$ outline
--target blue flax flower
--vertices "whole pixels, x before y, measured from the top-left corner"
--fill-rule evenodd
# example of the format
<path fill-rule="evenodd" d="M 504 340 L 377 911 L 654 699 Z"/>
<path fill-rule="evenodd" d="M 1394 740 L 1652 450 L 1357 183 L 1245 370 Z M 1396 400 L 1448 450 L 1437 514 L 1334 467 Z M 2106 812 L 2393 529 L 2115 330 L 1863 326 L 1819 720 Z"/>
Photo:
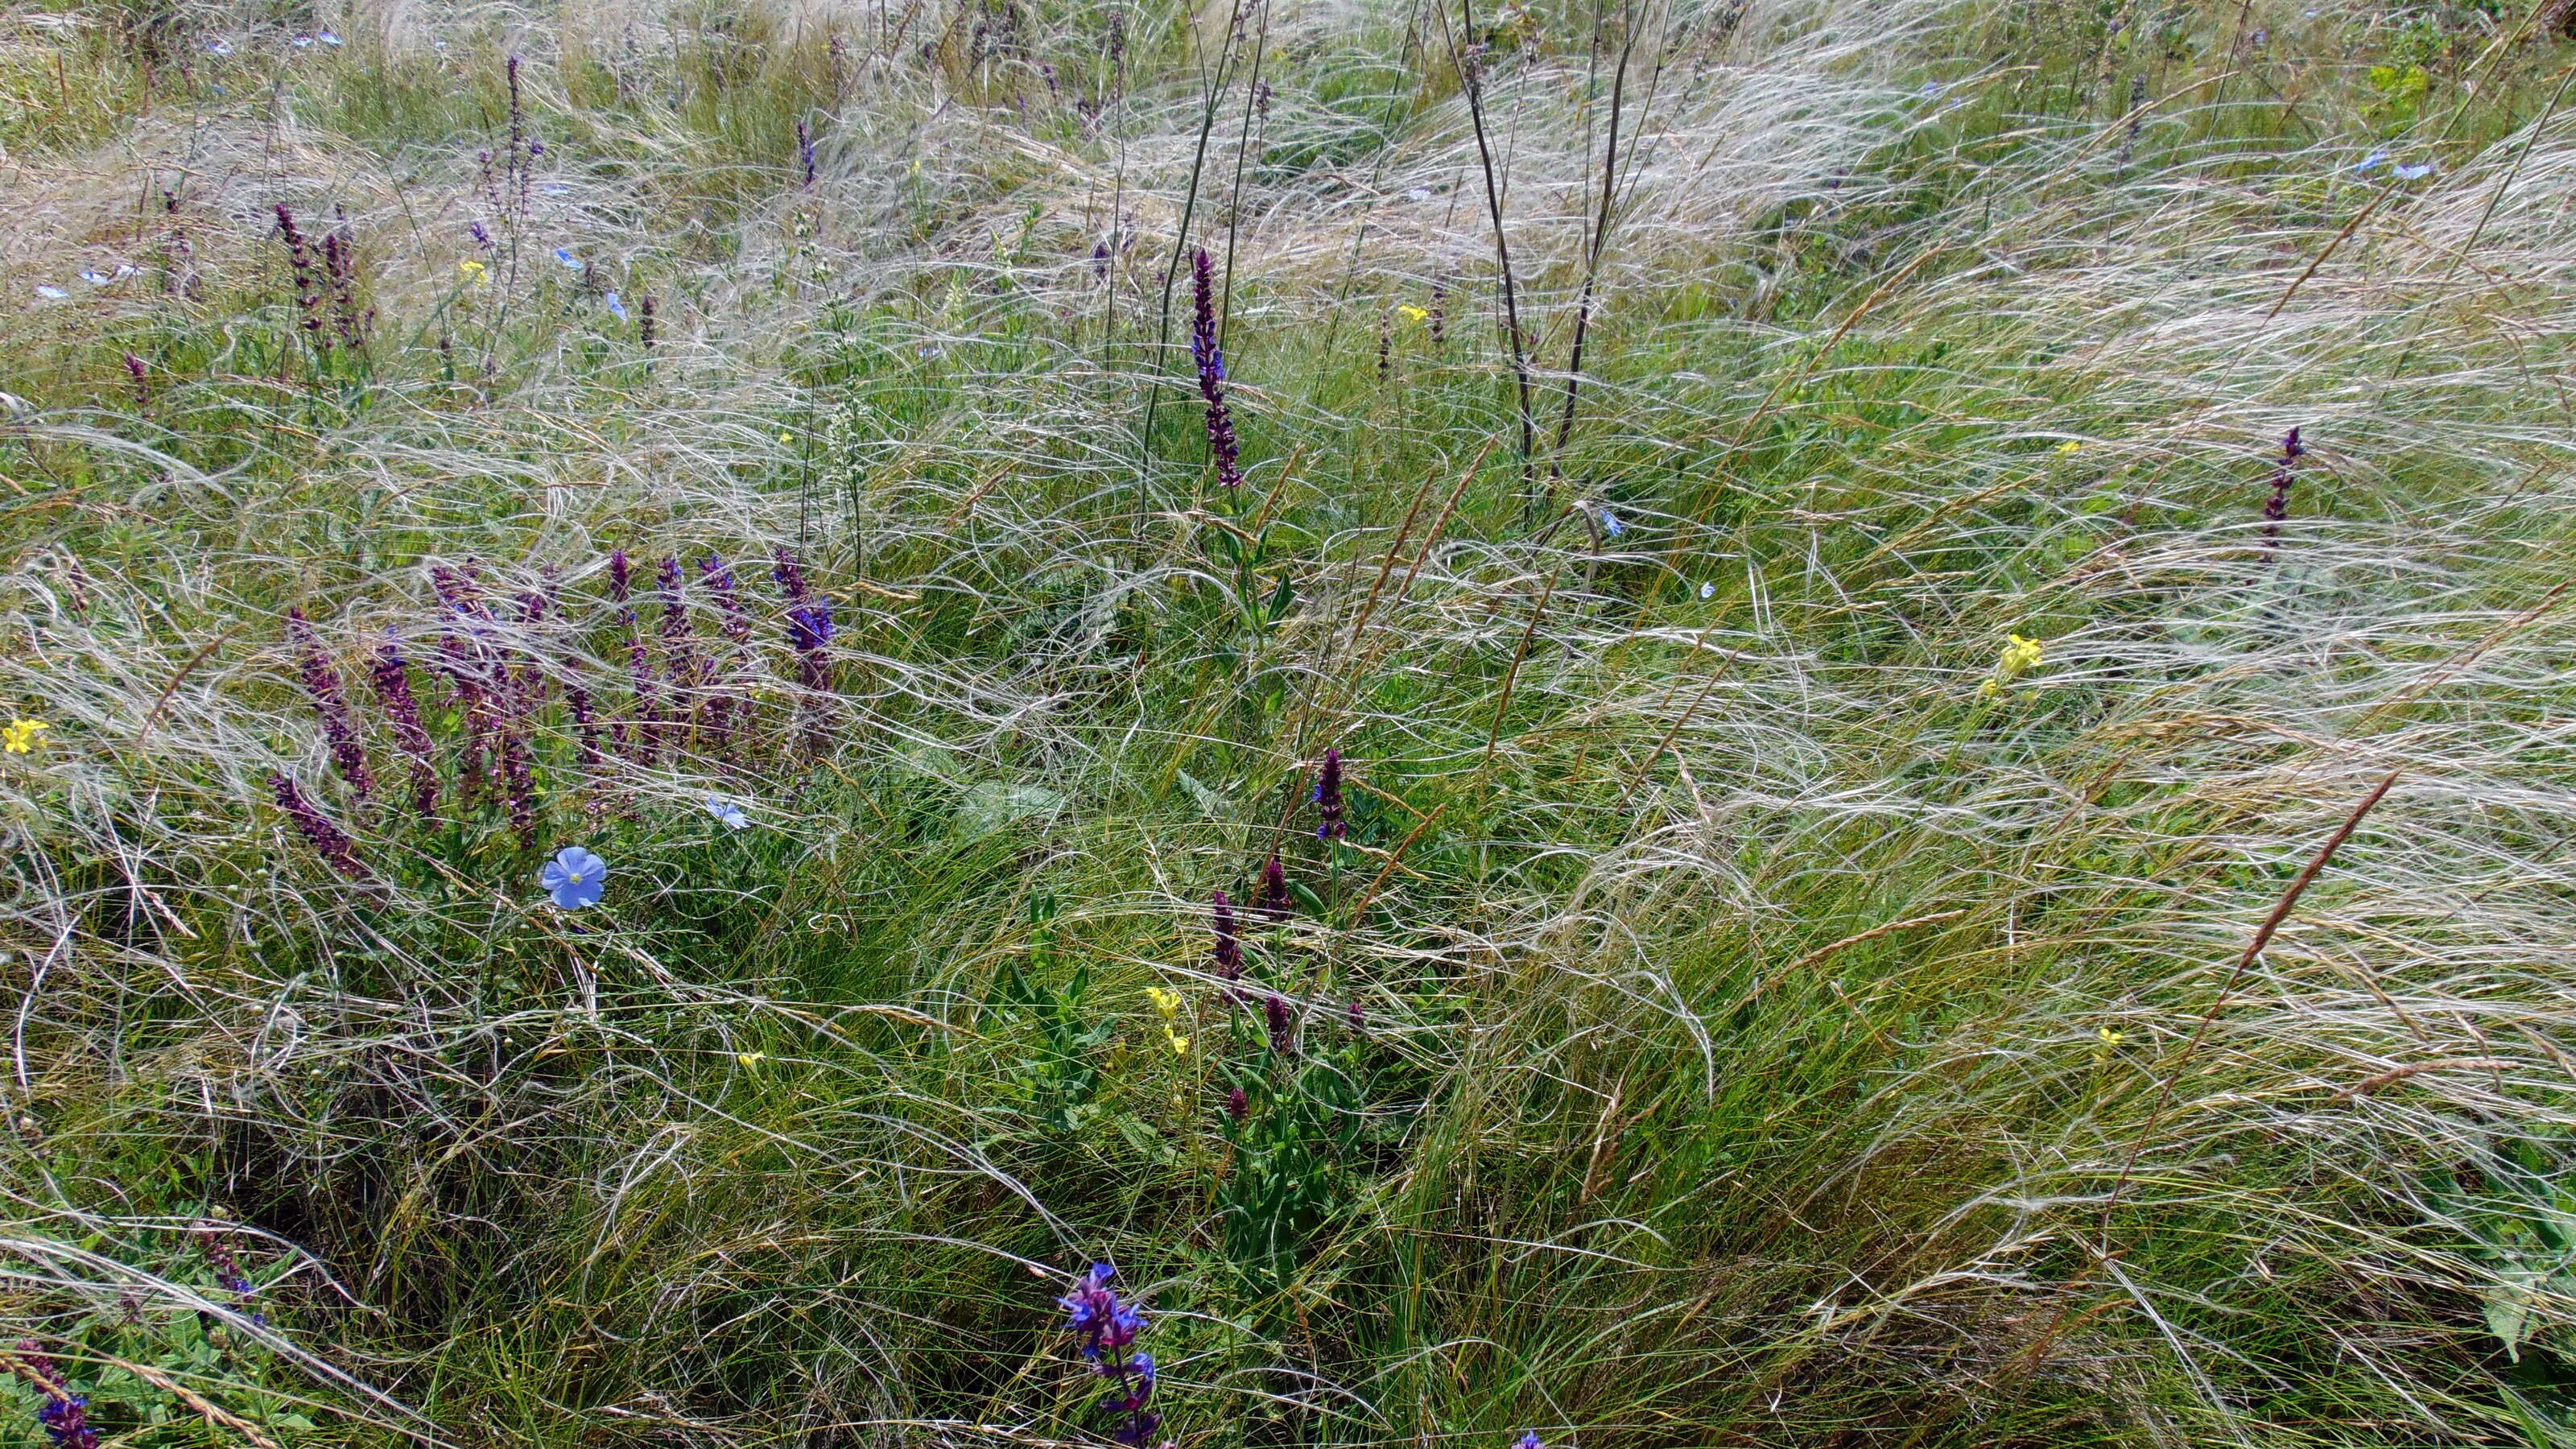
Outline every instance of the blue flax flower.
<path fill-rule="evenodd" d="M 566 847 L 541 870 L 540 885 L 550 893 L 557 907 L 570 910 L 594 905 L 602 898 L 608 866 L 603 859 L 584 847 Z"/>
<path fill-rule="evenodd" d="M 629 315 L 618 293 L 610 290 L 603 298 L 604 307 L 619 320 L 623 324 L 629 320 Z"/>
<path fill-rule="evenodd" d="M 738 804 L 721 796 L 710 796 L 705 803 L 705 808 L 720 821 L 732 829 L 738 830 L 746 828 L 752 823 Z"/>
<path fill-rule="evenodd" d="M 567 248 L 557 247 L 552 254 L 565 269 L 576 271 L 582 270 L 586 264 Z"/>
<path fill-rule="evenodd" d="M 1515 1449 L 1544 1449 L 1542 1442 L 1534 1430 L 1525 1431 L 1521 1439 L 1515 1444 Z"/>

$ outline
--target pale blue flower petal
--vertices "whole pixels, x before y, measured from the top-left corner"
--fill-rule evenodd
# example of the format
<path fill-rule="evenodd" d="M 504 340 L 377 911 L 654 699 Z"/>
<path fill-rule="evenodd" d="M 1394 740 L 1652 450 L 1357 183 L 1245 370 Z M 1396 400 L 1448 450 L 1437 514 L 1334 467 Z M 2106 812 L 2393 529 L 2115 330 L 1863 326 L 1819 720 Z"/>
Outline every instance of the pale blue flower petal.
<path fill-rule="evenodd" d="M 541 869 L 539 883 L 552 897 L 558 908 L 570 910 L 596 904 L 602 897 L 608 866 L 602 858 L 583 847 L 566 847 Z"/>

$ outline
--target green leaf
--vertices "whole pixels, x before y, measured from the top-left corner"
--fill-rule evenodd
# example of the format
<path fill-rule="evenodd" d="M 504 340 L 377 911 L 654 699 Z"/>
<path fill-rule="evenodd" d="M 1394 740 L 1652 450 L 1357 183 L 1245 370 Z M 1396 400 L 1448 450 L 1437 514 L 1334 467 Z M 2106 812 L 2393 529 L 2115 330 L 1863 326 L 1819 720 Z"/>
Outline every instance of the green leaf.
<path fill-rule="evenodd" d="M 2482 1306 L 2488 1327 L 2502 1343 L 2511 1362 L 2519 1363 L 2519 1348 L 2529 1334 L 2541 1275 L 2537 1270 L 2515 1267 L 2500 1273 L 2500 1280 L 2482 1295 Z"/>

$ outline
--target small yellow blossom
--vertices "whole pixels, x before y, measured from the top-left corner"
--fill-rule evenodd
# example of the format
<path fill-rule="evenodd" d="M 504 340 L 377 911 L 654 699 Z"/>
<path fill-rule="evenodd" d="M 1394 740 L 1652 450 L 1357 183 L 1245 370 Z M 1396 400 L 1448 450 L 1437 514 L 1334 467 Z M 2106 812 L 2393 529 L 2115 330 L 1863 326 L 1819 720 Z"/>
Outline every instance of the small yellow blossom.
<path fill-rule="evenodd" d="M 2044 652 L 2042 641 L 2011 633 L 2001 651 L 1993 674 L 1981 683 L 1978 692 L 1980 699 L 1991 700 L 2001 697 L 2015 679 L 2041 663 Z"/>
<path fill-rule="evenodd" d="M 1405 304 L 1398 309 L 1408 320 L 1419 323 L 1426 320 L 1430 314 L 1426 309 Z"/>
<path fill-rule="evenodd" d="M 38 742 L 38 735 L 50 727 L 43 721 L 26 718 L 15 718 L 4 728 L 0 728 L 0 748 L 11 754 L 27 754 L 32 752 Z"/>
<path fill-rule="evenodd" d="M 1177 994 L 1158 986 L 1146 988 L 1149 999 L 1161 1014 L 1168 1019 L 1175 1015 L 1180 1004 L 1180 999 Z"/>
<path fill-rule="evenodd" d="M 1167 1031 L 1167 1039 L 1175 1056 L 1184 1057 L 1188 1054 L 1191 1038 Z"/>
<path fill-rule="evenodd" d="M 778 434 L 778 441 L 783 445 L 787 445 L 792 446 L 794 442 L 793 434 L 783 431 Z"/>
<path fill-rule="evenodd" d="M 2083 446 L 2082 441 L 2069 439 L 2055 446 L 2054 451 L 2061 454 L 2071 454 L 2080 450 Z"/>
<path fill-rule="evenodd" d="M 2105 1026 L 2098 1029 L 2097 1034 L 2099 1040 L 2105 1047 L 2114 1047 L 2120 1044 L 2123 1039 L 2123 1034 L 2111 1028 Z"/>
<path fill-rule="evenodd" d="M 482 261 L 470 258 L 460 261 L 459 270 L 469 285 L 488 285 L 488 268 Z"/>
<path fill-rule="evenodd" d="M 738 1053 L 736 1058 L 739 1063 L 746 1068 L 757 1068 L 761 1062 L 765 1060 L 765 1053 L 754 1051 L 752 1052 Z"/>

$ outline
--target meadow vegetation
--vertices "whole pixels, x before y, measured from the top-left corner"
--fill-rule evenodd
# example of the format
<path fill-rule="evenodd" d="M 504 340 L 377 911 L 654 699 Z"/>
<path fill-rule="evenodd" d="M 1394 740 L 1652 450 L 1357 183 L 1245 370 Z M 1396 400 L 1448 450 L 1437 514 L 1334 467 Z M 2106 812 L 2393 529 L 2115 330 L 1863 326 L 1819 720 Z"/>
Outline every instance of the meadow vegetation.
<path fill-rule="evenodd" d="M 999 1445 L 1886 1446 L 2576 1444 L 2576 402 L 2576 49 L 2561 0 L 107 0 L 0 6 L 0 1445 Z"/>

